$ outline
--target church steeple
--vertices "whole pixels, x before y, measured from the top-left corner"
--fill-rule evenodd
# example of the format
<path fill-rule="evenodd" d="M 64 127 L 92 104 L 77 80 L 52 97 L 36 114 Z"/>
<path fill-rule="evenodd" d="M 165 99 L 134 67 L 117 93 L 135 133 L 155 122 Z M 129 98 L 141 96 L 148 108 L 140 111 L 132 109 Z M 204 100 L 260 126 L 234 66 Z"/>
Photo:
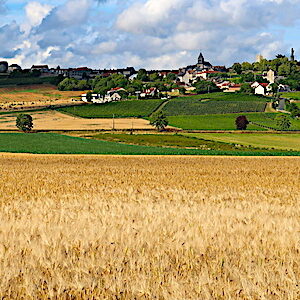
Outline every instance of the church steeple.
<path fill-rule="evenodd" d="M 204 61 L 204 57 L 202 53 L 201 52 L 198 58 L 198 64 L 204 64 L 205 60 Z"/>

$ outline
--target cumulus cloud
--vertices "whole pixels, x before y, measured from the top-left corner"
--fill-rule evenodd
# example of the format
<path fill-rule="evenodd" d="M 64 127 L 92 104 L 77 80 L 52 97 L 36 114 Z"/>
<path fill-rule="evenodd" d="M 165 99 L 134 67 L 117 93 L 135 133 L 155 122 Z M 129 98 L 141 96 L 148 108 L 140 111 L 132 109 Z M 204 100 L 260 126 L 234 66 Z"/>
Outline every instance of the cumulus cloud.
<path fill-rule="evenodd" d="M 6 11 L 5 0 L 0 0 L 0 15 L 5 13 Z"/>
<path fill-rule="evenodd" d="M 299 0 L 140 0 L 66 0 L 62 3 L 48 0 L 38 1 L 27 1 L 24 12 L 27 22 L 21 27 L 16 23 L 9 23 L 0 29 L 0 42 L 10 36 L 11 40 L 9 45 L 0 50 L 0 56 L 14 57 L 14 55 L 22 58 L 22 63 L 28 65 L 32 63 L 47 63 L 51 65 L 74 66 L 86 65 L 92 67 L 118 67 L 130 65 L 137 67 L 156 68 L 175 68 L 189 64 L 194 63 L 200 49 L 213 64 L 231 64 L 236 61 L 252 60 L 258 52 L 268 57 L 274 56 L 279 52 L 285 53 L 290 46 L 284 39 L 284 34 L 289 26 L 296 26 L 300 9 Z M 0 0 L 0 12 L 3 7 L 5 1 Z"/>
<path fill-rule="evenodd" d="M 0 57 L 5 58 L 12 58 L 20 53 L 21 50 L 19 46 L 20 46 L 22 36 L 22 32 L 20 31 L 20 27 L 14 22 L 11 23 L 0 27 Z"/>
<path fill-rule="evenodd" d="M 30 2 L 26 5 L 25 10 L 28 21 L 30 26 L 36 26 L 40 25 L 43 20 L 48 14 L 51 10 L 53 8 L 49 5 L 47 4 L 43 4 L 34 1 L 35 2 Z"/>

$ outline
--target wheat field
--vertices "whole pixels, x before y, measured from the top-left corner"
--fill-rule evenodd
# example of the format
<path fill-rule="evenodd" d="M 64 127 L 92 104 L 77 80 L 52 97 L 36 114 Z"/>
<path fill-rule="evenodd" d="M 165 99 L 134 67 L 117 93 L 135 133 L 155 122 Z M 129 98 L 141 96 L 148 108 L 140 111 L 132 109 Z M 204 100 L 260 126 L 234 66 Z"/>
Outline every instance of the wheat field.
<path fill-rule="evenodd" d="M 0 168 L 1 172 L 0 197 L 0 299 L 161 299 L 300 299 L 300 158 L 174 157 L 57 156 L 0 154 Z"/>

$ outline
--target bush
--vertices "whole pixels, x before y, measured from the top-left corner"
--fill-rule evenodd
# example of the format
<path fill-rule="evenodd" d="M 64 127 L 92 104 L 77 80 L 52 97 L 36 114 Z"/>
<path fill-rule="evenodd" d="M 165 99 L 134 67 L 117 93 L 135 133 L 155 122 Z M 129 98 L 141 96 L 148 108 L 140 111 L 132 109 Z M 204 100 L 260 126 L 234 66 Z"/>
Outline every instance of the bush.
<path fill-rule="evenodd" d="M 249 123 L 249 122 L 246 116 L 242 115 L 244 116 L 240 116 L 236 118 L 236 122 L 235 120 L 237 130 L 246 130 Z"/>
<path fill-rule="evenodd" d="M 168 121 L 166 116 L 162 111 L 156 112 L 158 113 L 153 114 L 150 120 L 150 124 L 153 126 L 155 126 L 158 131 L 163 131 L 168 124 Z"/>
<path fill-rule="evenodd" d="M 288 130 L 291 126 L 291 122 L 289 118 L 287 116 L 283 115 L 279 115 L 274 119 L 276 120 L 276 124 L 279 128 L 281 130 Z"/>
<path fill-rule="evenodd" d="M 33 120 L 31 116 L 27 114 L 19 114 L 16 120 L 16 126 L 21 130 L 24 132 L 30 132 L 32 130 L 33 126 Z"/>

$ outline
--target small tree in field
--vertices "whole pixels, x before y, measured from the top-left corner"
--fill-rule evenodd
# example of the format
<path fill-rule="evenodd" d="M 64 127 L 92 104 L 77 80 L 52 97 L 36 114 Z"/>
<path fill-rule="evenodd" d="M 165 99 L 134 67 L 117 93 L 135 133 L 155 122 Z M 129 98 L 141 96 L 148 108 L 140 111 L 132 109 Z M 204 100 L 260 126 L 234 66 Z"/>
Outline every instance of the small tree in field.
<path fill-rule="evenodd" d="M 87 92 L 86 96 L 87 102 L 92 102 L 93 96 L 92 97 L 92 92 L 90 91 L 88 92 Z"/>
<path fill-rule="evenodd" d="M 246 116 L 239 116 L 238 118 L 237 116 L 236 122 L 235 120 L 237 130 L 246 130 L 249 123 L 249 121 L 248 121 Z"/>
<path fill-rule="evenodd" d="M 32 130 L 33 126 L 33 120 L 31 116 L 27 114 L 19 114 L 16 120 L 16 125 L 18 128 L 24 132 L 30 132 Z"/>
<path fill-rule="evenodd" d="M 276 119 L 276 124 L 279 128 L 281 130 L 288 130 L 291 126 L 291 122 L 289 118 L 287 116 L 283 115 L 278 115 L 277 117 L 276 115 L 275 121 Z"/>
<path fill-rule="evenodd" d="M 168 124 L 168 121 L 166 116 L 162 111 L 156 112 L 158 113 L 153 114 L 150 120 L 150 124 L 153 126 L 155 126 L 158 131 L 163 131 Z"/>

